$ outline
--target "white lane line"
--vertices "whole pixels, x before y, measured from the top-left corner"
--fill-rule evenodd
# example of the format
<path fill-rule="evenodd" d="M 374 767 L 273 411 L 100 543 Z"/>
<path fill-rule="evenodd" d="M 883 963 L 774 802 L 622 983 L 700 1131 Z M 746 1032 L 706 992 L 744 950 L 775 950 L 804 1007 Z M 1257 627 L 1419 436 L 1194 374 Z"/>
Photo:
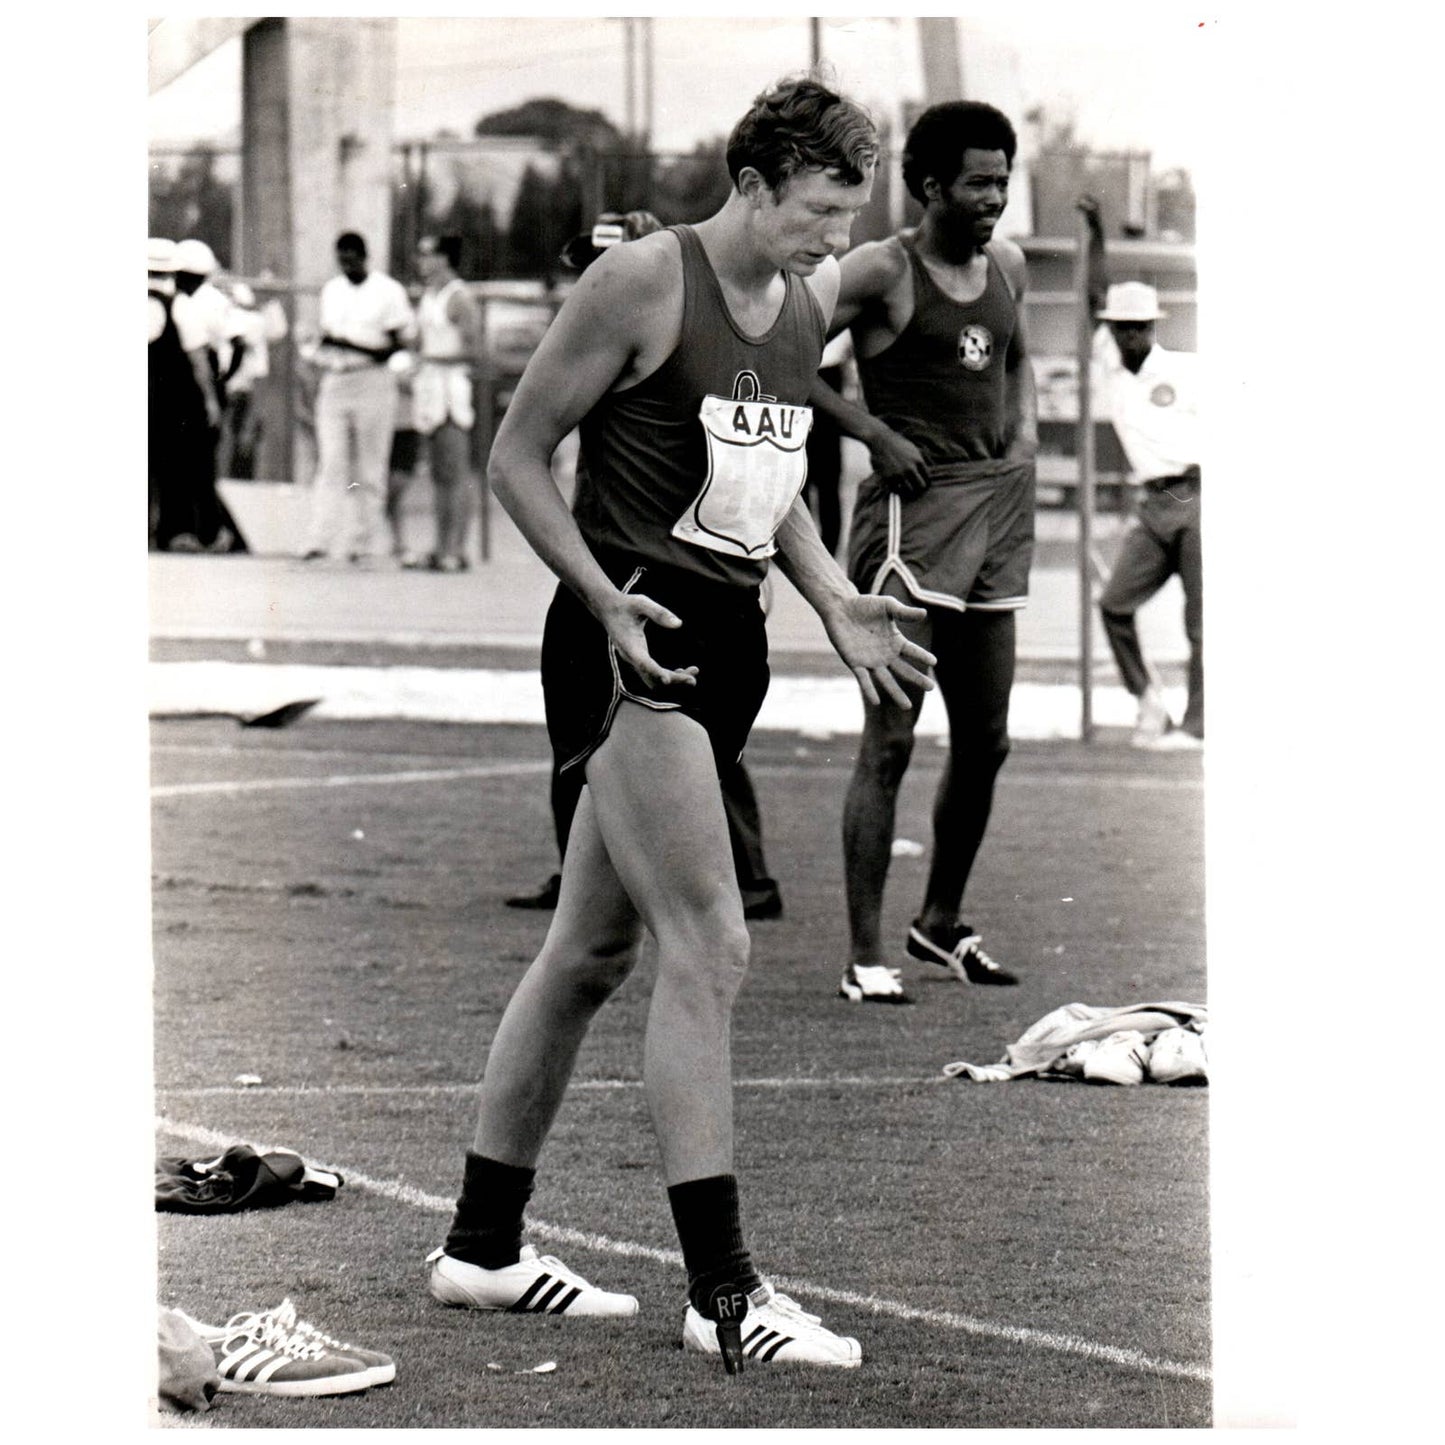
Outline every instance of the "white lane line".
<path fill-rule="evenodd" d="M 399 1085 L 220 1085 L 181 1087 L 157 1086 L 156 1093 L 168 1097 L 228 1097 L 237 1096 L 298 1097 L 339 1096 L 372 1097 L 403 1096 L 440 1097 L 474 1093 L 480 1086 L 479 1081 L 439 1084 Z M 769 1089 L 848 1087 L 876 1088 L 950 1084 L 957 1082 L 941 1072 L 936 1076 L 882 1077 L 854 1076 L 745 1078 L 734 1080 L 734 1087 Z M 571 1081 L 569 1091 L 611 1091 L 641 1089 L 644 1081 L 638 1079 L 592 1079 Z"/>
<path fill-rule="evenodd" d="M 527 761 L 451 768 L 358 774 L 333 774 L 316 777 L 304 777 L 215 781 L 152 786 L 151 796 L 157 798 L 198 795 L 218 794 L 430 782 L 529 775 L 551 772 L 551 763 L 543 761 Z"/>
<path fill-rule="evenodd" d="M 1074 1356 L 1145 1373 L 1208 1382 L 1213 1376 L 1208 1366 L 1157 1358 L 1132 1349 L 1108 1345 L 1069 1335 L 995 1323 L 952 1311 L 923 1309 L 874 1295 L 832 1289 L 803 1279 L 775 1276 L 772 1281 L 783 1291 L 862 1309 L 874 1314 Z M 529 1219 L 529 1230 L 548 1241 L 622 1257 L 643 1259 L 681 1269 L 683 1264 L 681 1253 Z M 372 1178 L 348 1166 L 326 1161 L 308 1160 L 319 1167 L 342 1174 L 347 1184 L 401 1204 L 450 1217 L 455 1200 L 427 1193 L 402 1182 Z M 201 1125 L 155 1116 L 157 1130 L 209 1148 L 224 1149 L 236 1140 Z M 260 1153 L 282 1146 L 252 1143 Z"/>
<path fill-rule="evenodd" d="M 551 771 L 551 763 L 543 760 L 520 760 L 490 764 L 467 765 L 449 769 L 418 769 L 356 774 L 329 774 L 316 777 L 231 780 L 155 785 L 150 791 L 153 798 L 169 797 L 405 783 L 409 784 L 475 778 L 533 775 Z M 1011 787 L 1087 788 L 1096 787 L 1110 791 L 1203 791 L 1201 779 L 1083 774 L 1025 775 L 1003 772 L 998 786 L 1005 791 Z M 750 765 L 750 771 L 760 774 L 793 776 L 824 771 L 820 765 L 760 763 Z M 326 755 L 299 753 L 292 755 L 318 757 Z"/>

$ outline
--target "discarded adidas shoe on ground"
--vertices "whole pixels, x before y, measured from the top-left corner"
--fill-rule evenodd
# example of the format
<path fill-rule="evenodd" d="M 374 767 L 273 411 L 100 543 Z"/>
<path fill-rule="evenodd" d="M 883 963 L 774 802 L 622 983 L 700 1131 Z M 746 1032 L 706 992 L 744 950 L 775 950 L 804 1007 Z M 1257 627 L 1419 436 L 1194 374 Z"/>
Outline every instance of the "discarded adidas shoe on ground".
<path fill-rule="evenodd" d="M 1017 985 L 1017 977 L 994 961 L 981 947 L 981 936 L 965 923 L 955 923 L 941 929 L 926 929 L 919 918 L 910 927 L 906 950 L 912 957 L 948 968 L 960 982 L 996 986 Z"/>
<path fill-rule="evenodd" d="M 1151 1081 L 1163 1084 L 1206 1084 L 1208 1080 L 1207 1057 L 1203 1038 L 1195 1031 L 1182 1028 L 1171 1028 L 1160 1032 L 1155 1038 L 1149 1051 L 1148 1074 Z"/>
<path fill-rule="evenodd" d="M 857 1339 L 837 1335 L 823 1326 L 819 1317 L 805 1312 L 795 1301 L 764 1283 L 748 1297 L 748 1309 L 741 1322 L 741 1356 L 745 1361 L 773 1363 L 800 1363 L 853 1369 L 862 1363 L 862 1350 Z M 720 1356 L 723 1352 L 718 1340 L 718 1326 L 689 1304 L 686 1310 L 683 1329 L 683 1348 L 689 1352 Z"/>
<path fill-rule="evenodd" d="M 454 1307 L 522 1313 L 545 1313 L 572 1317 L 629 1317 L 638 1314 L 638 1301 L 631 1295 L 602 1291 L 552 1256 L 540 1256 L 534 1246 L 524 1245 L 518 1263 L 490 1270 L 455 1259 L 439 1248 L 428 1256 L 430 1294 L 441 1303 Z"/>
<path fill-rule="evenodd" d="M 188 1322 L 215 1353 L 220 1392 L 305 1397 L 336 1395 L 368 1389 L 389 1368 L 388 1380 L 395 1376 L 394 1362 L 378 1352 L 364 1351 L 368 1359 L 333 1347 L 319 1331 L 298 1321 L 289 1299 L 270 1311 L 238 1313 L 223 1326 L 208 1326 L 185 1315 Z"/>
<path fill-rule="evenodd" d="M 1132 1086 L 1143 1083 L 1149 1056 L 1149 1048 L 1142 1033 L 1136 1030 L 1123 1030 L 1110 1035 L 1084 1058 L 1082 1076 L 1086 1081 Z"/>
<path fill-rule="evenodd" d="M 352 1356 L 367 1366 L 373 1386 L 392 1383 L 396 1375 L 396 1365 L 390 1355 L 335 1338 L 312 1323 L 298 1318 L 295 1307 L 288 1297 L 276 1311 L 277 1319 L 284 1327 L 305 1338 L 313 1339 L 334 1353 Z"/>
<path fill-rule="evenodd" d="M 849 965 L 841 979 L 838 992 L 840 996 L 853 1002 L 876 1002 L 892 1004 L 907 1004 L 913 1002 L 901 983 L 901 970 L 882 965 Z"/>

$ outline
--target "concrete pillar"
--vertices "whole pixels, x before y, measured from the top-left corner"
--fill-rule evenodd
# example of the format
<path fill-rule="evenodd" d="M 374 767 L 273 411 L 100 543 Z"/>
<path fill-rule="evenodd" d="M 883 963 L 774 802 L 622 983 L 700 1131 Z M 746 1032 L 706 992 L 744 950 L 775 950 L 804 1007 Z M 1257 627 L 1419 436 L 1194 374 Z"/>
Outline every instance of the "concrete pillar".
<path fill-rule="evenodd" d="M 242 180 L 236 251 L 238 272 L 291 283 L 291 328 L 316 326 L 318 290 L 334 271 L 334 241 L 339 232 L 353 230 L 365 237 L 374 269 L 389 270 L 393 167 L 393 113 L 396 61 L 395 19 L 265 18 L 248 27 L 243 41 Z M 309 448 L 295 438 L 291 415 L 296 386 L 289 343 L 273 350 L 273 375 L 257 401 L 263 412 L 262 477 L 310 481 Z"/>

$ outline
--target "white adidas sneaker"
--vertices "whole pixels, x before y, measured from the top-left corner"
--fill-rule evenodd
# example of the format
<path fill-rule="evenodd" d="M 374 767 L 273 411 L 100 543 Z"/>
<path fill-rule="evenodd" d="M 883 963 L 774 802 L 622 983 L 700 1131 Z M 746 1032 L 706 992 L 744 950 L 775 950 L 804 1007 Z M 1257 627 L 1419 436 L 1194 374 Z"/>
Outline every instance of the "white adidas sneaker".
<path fill-rule="evenodd" d="M 273 1310 L 237 1313 L 223 1326 L 210 1326 L 184 1315 L 197 1334 L 213 1349 L 221 1392 L 299 1397 L 329 1396 L 360 1391 L 380 1382 L 373 1363 L 325 1344 L 324 1337 L 296 1328 L 295 1311 L 289 1300 Z M 390 1359 L 375 1352 L 367 1352 L 375 1362 Z"/>
<path fill-rule="evenodd" d="M 1123 1030 L 1107 1036 L 1084 1060 L 1082 1074 L 1084 1080 L 1129 1086 L 1142 1084 L 1148 1062 L 1149 1048 L 1142 1032 L 1135 1030 Z"/>
<path fill-rule="evenodd" d="M 858 1367 L 862 1362 L 861 1346 L 856 1339 L 838 1335 L 824 1328 L 819 1317 L 805 1312 L 795 1301 L 764 1283 L 749 1296 L 749 1308 L 741 1323 L 741 1346 L 744 1359 L 751 1361 L 810 1364 L 846 1368 Z M 708 1320 L 689 1303 L 684 1317 L 683 1344 L 686 1351 L 717 1356 L 722 1354 L 715 1322 Z"/>
<path fill-rule="evenodd" d="M 449 1306 L 496 1311 L 545 1313 L 573 1317 L 629 1317 L 638 1314 L 638 1301 L 631 1295 L 602 1291 L 552 1256 L 540 1256 L 534 1246 L 524 1245 L 517 1264 L 490 1270 L 452 1258 L 439 1248 L 428 1256 L 430 1293 L 440 1302 Z"/>

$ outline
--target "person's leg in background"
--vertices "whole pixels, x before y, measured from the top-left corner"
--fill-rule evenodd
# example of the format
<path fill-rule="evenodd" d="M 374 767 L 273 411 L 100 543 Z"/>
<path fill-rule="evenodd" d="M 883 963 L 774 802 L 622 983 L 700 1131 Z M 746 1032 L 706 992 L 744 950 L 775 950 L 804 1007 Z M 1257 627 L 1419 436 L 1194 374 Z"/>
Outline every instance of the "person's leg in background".
<path fill-rule="evenodd" d="M 903 709 L 884 696 L 877 705 L 865 703 L 863 731 L 843 807 L 844 882 L 850 940 L 849 962 L 839 991 L 852 1001 L 907 1002 L 896 970 L 889 968 L 881 931 L 883 899 L 892 856 L 897 797 L 913 753 L 915 728 L 924 690 L 903 685 L 911 706 Z M 933 608 L 926 620 L 897 624 L 910 640 L 933 651 Z M 885 594 L 907 600 L 907 590 L 896 576 L 885 585 Z"/>
<path fill-rule="evenodd" d="M 719 767 L 719 779 L 729 831 L 730 844 L 746 918 L 758 920 L 780 918 L 783 911 L 781 896 L 776 880 L 769 876 L 763 849 L 761 821 L 756 794 L 743 761 L 740 757 L 734 764 Z"/>
<path fill-rule="evenodd" d="M 939 660 L 934 674 L 949 717 L 949 749 L 933 808 L 933 853 L 918 925 L 931 934 L 942 933 L 958 922 L 966 887 L 989 821 L 997 776 L 1010 750 L 1008 714 L 1016 657 L 1016 613 L 1010 610 L 971 609 L 961 614 L 939 614 L 934 623 L 933 648 Z"/>
<path fill-rule="evenodd" d="M 382 366 L 351 374 L 358 378 L 351 418 L 356 440 L 356 455 L 353 522 L 355 527 L 350 552 L 351 558 L 374 560 L 386 556 L 386 538 L 389 534 L 385 514 L 389 459 L 397 408 L 397 387 L 395 375 Z"/>
<path fill-rule="evenodd" d="M 312 492 L 305 558 L 309 560 L 329 556 L 336 545 L 344 514 L 350 470 L 351 433 L 349 408 L 345 385 L 350 379 L 344 374 L 328 373 L 320 378 L 314 408 L 314 427 L 317 457 Z"/>
<path fill-rule="evenodd" d="M 1124 685 L 1140 704 L 1132 741 L 1143 747 L 1161 737 L 1170 728 L 1170 718 L 1161 691 L 1144 658 L 1136 624 L 1136 611 L 1162 588 L 1175 569 L 1169 546 L 1155 532 L 1157 499 L 1144 492 L 1129 523 L 1119 553 L 1099 603 L 1104 628 Z"/>
<path fill-rule="evenodd" d="M 408 490 L 416 475 L 421 451 L 420 434 L 408 426 L 399 426 L 393 431 L 388 462 L 387 494 L 383 509 L 390 536 L 392 554 L 403 567 L 420 566 L 420 558 L 405 546 L 404 501 Z"/>
<path fill-rule="evenodd" d="M 1203 739 L 1205 726 L 1204 705 L 1203 583 L 1201 538 L 1200 501 L 1197 496 L 1190 505 L 1191 515 L 1182 529 L 1178 544 L 1178 568 L 1185 596 L 1184 622 L 1190 649 L 1187 704 L 1179 729 L 1199 739 Z"/>
<path fill-rule="evenodd" d="M 462 571 L 468 566 L 465 549 L 468 528 L 472 520 L 474 481 L 470 471 L 470 432 L 448 420 L 429 436 L 429 452 L 432 474 L 436 527 L 436 539 L 433 566 L 440 571 Z"/>

